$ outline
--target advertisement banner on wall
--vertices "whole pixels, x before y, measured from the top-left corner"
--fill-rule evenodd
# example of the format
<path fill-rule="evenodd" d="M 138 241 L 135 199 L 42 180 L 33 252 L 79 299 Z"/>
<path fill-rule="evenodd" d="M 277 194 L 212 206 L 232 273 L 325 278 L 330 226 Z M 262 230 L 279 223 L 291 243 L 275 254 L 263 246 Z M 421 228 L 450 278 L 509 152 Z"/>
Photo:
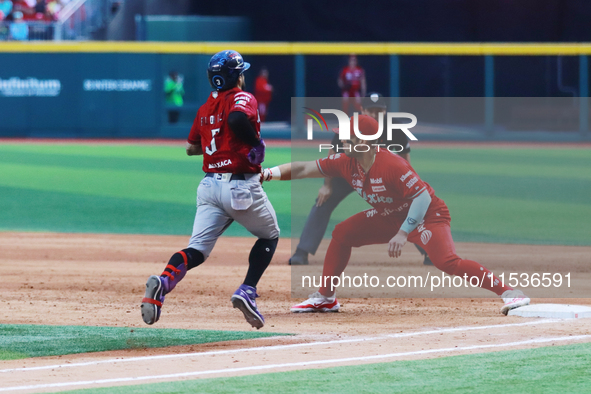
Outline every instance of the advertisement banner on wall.
<path fill-rule="evenodd" d="M 152 90 L 152 80 L 148 79 L 139 80 L 119 79 L 84 79 L 83 84 L 83 91 L 104 91 L 127 92 L 142 92 L 140 91 L 148 92 Z"/>
<path fill-rule="evenodd" d="M 60 94 L 62 87 L 61 81 L 58 79 L 38 79 L 34 77 L 21 78 L 17 77 L 11 77 L 4 79 L 0 77 L 0 96 L 9 97 L 55 97 Z"/>

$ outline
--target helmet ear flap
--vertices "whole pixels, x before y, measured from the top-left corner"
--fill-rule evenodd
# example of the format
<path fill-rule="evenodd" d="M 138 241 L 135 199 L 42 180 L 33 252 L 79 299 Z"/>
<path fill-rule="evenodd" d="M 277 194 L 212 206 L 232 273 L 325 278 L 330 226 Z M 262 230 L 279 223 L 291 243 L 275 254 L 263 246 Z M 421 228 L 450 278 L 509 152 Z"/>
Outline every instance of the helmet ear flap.
<path fill-rule="evenodd" d="M 235 86 L 241 74 L 249 68 L 250 64 L 243 61 L 242 57 L 238 52 L 231 50 L 224 50 L 213 55 L 209 62 L 207 71 L 210 85 L 216 90 L 224 90 L 229 89 Z"/>
<path fill-rule="evenodd" d="M 211 80 L 214 87 L 219 90 L 220 88 L 221 90 L 225 83 L 225 81 L 223 77 L 219 75 L 215 75 Z"/>

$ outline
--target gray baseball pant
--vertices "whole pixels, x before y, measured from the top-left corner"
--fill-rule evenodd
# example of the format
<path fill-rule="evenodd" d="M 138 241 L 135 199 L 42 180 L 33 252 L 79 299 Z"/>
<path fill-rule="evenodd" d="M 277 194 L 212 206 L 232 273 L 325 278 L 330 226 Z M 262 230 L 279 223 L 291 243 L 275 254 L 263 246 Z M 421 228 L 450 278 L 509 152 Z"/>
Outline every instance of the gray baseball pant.
<path fill-rule="evenodd" d="M 274 239 L 278 237 L 280 232 L 275 211 L 260 183 L 260 174 L 245 174 L 246 180 L 230 180 L 230 174 L 222 174 L 225 176 L 205 177 L 200 183 L 197 190 L 197 209 L 191 238 L 188 247 L 198 250 L 203 253 L 205 260 L 209 256 L 217 240 L 234 221 L 238 222 L 257 238 L 268 239 Z"/>

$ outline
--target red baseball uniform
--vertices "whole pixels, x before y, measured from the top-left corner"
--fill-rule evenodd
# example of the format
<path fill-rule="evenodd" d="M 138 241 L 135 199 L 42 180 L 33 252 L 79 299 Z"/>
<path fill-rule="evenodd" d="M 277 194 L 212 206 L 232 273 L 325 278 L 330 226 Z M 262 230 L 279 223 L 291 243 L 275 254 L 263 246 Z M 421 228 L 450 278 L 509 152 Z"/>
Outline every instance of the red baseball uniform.
<path fill-rule="evenodd" d="M 361 82 L 364 76 L 364 69 L 358 66 L 352 68 L 347 66 L 341 70 L 340 78 L 343 83 L 344 87 L 343 92 L 348 92 L 350 97 L 354 97 L 356 92 L 357 96 L 361 88 Z"/>
<path fill-rule="evenodd" d="M 408 241 L 417 244 L 424 248 L 437 268 L 451 275 L 462 276 L 466 273 L 469 277 L 486 275 L 490 278 L 491 272 L 475 261 L 462 259 L 456 253 L 450 229 L 450 214 L 444 201 L 435 196 L 434 191 L 426 182 L 422 181 L 407 161 L 396 155 L 382 149 L 375 155 L 375 161 L 367 174 L 355 159 L 339 153 L 316 161 L 318 168 L 323 175 L 330 177 L 342 177 L 374 208 L 359 213 L 347 219 L 335 227 L 325 259 L 323 276 L 339 276 L 345 269 L 350 258 L 352 247 L 387 243 L 396 235 L 407 216 L 413 198 L 426 190 L 432 199 L 423 221 L 408 235 Z M 493 276 L 493 286 L 490 280 L 483 280 L 483 287 L 500 295 L 511 287 L 502 287 L 499 280 Z M 321 288 L 320 293 L 330 296 L 330 289 Z"/>
<path fill-rule="evenodd" d="M 343 99 L 343 111 L 348 114 L 350 105 L 351 103 L 355 111 L 361 111 L 361 104 L 359 98 L 361 94 L 361 83 L 364 78 L 364 69 L 358 66 L 353 67 L 347 66 L 342 69 L 339 77 L 343 87 L 341 91 Z M 354 97 L 353 101 L 350 100 Z"/>
<path fill-rule="evenodd" d="M 376 213 L 384 217 L 391 216 L 402 222 L 406 217 L 413 198 L 417 196 L 426 189 L 430 195 L 432 200 L 424 220 L 435 220 L 441 222 L 450 222 L 449 212 L 445 203 L 435 195 L 433 190 L 429 184 L 421 180 L 409 163 L 403 158 L 384 149 L 376 153 L 375 161 L 367 175 L 363 169 L 356 160 L 350 158 L 343 154 L 336 154 L 317 161 L 318 168 L 323 175 L 330 177 L 343 177 L 363 199 L 376 209 Z"/>
<path fill-rule="evenodd" d="M 259 103 L 263 103 L 267 104 L 271 101 L 272 97 L 272 88 L 267 79 L 263 76 L 258 76 L 255 81 L 255 85 L 254 92 L 256 98 Z"/>
<path fill-rule="evenodd" d="M 257 101 L 253 95 L 236 87 L 228 90 L 212 92 L 205 104 L 200 107 L 194 121 L 188 138 L 188 142 L 195 145 L 201 145 L 203 149 L 203 172 L 243 174 L 241 173 L 260 173 L 261 169 L 260 165 L 255 165 L 250 162 L 247 157 L 252 147 L 239 139 L 229 127 L 227 123 L 227 118 L 230 113 L 236 111 L 244 112 L 257 131 L 257 137 L 260 137 L 260 122 L 258 118 Z"/>
<path fill-rule="evenodd" d="M 266 118 L 268 105 L 272 98 L 272 86 L 268 82 L 267 78 L 263 76 L 258 76 L 255 81 L 255 85 L 254 94 L 258 102 L 259 114 L 261 122 L 265 122 Z"/>

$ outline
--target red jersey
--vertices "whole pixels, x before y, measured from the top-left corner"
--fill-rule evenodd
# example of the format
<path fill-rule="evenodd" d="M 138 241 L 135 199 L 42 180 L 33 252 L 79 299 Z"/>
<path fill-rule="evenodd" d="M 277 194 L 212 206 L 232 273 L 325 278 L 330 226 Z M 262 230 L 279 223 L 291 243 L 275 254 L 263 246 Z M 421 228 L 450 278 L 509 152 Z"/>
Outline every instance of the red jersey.
<path fill-rule="evenodd" d="M 258 76 L 255 81 L 255 85 L 254 92 L 256 98 L 258 102 L 267 103 L 271 102 L 272 96 L 272 87 L 268 83 L 268 79 L 262 76 Z"/>
<path fill-rule="evenodd" d="M 251 164 L 247 157 L 252 147 L 238 138 L 227 124 L 228 115 L 232 112 L 237 111 L 244 112 L 255 128 L 260 139 L 260 122 L 258 117 L 257 102 L 253 95 L 236 87 L 228 90 L 212 92 L 205 104 L 200 107 L 193 123 L 188 139 L 189 143 L 203 146 L 203 172 L 242 174 L 240 173 L 259 173 L 261 169 L 260 165 Z"/>
<path fill-rule="evenodd" d="M 427 189 L 432 199 L 424 219 L 450 220 L 448 209 L 444 201 L 435 196 L 434 191 L 426 182 L 422 181 L 414 170 L 406 160 L 386 150 L 382 149 L 376 153 L 375 161 L 367 174 L 356 159 L 348 157 L 344 154 L 336 154 L 316 161 L 318 168 L 323 175 L 331 177 L 342 177 L 357 191 L 360 196 L 374 208 L 376 213 L 386 216 L 392 215 L 403 221 L 406 217 L 413 199 Z"/>
<path fill-rule="evenodd" d="M 343 91 L 359 91 L 361 88 L 361 82 L 364 77 L 364 71 L 362 67 L 357 66 L 353 68 L 347 66 L 342 69 L 339 79 L 340 78 L 343 83 L 344 87 Z"/>

